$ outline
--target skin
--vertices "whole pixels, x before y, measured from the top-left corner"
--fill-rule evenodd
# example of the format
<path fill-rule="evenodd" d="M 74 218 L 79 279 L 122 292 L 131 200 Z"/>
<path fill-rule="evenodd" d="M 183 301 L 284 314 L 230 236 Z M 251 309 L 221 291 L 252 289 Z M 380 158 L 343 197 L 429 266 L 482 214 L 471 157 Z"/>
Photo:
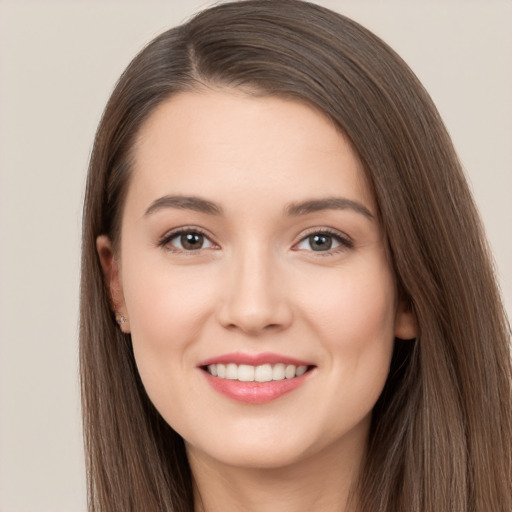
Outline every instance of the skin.
<path fill-rule="evenodd" d="M 395 336 L 410 339 L 417 334 L 413 316 L 397 299 L 396 284 L 388 259 L 374 199 L 358 159 L 348 142 L 325 116 L 307 105 L 273 97 L 255 97 L 236 90 L 223 89 L 181 93 L 158 107 L 143 126 L 136 145 L 134 167 L 124 209 L 119 253 L 114 254 L 109 238 L 98 237 L 98 250 L 116 311 L 129 319 L 119 327 L 131 333 L 137 365 L 148 395 L 162 416 L 185 440 L 196 485 L 197 510 L 252 511 L 286 510 L 290 512 L 343 510 L 366 448 L 371 411 L 386 381 Z M 314 366 L 300 387 L 266 404 L 246 404 L 214 391 L 198 364 L 206 359 L 232 352 L 251 354 L 270 352 L 305 360 Z M 165 195 L 198 197 L 214 203 L 223 214 L 201 212 L 182 207 L 150 206 Z M 290 216 L 289 205 L 304 201 L 334 197 L 348 199 L 361 207 L 328 208 Z M 205 233 L 203 248 L 185 250 L 173 230 L 184 227 Z M 327 230 L 333 247 L 315 251 L 309 236 Z"/>

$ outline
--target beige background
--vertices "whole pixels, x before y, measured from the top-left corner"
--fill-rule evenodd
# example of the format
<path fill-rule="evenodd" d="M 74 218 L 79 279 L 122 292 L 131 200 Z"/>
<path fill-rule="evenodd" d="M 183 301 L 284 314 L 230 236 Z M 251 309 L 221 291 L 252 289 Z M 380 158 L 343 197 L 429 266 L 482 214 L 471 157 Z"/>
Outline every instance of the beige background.
<path fill-rule="evenodd" d="M 85 510 L 84 473 L 82 459 L 77 369 L 77 331 L 80 213 L 87 162 L 96 125 L 115 80 L 140 47 L 164 29 L 180 22 L 208 2 L 190 1 L 51 1 L 0 0 L 0 512 L 68 512 Z M 405 58 L 430 92 L 446 122 L 468 174 L 494 250 L 509 314 L 512 310 L 512 1 L 372 1 L 348 2 L 333 0 L 318 2 L 353 17 L 385 39 Z"/>

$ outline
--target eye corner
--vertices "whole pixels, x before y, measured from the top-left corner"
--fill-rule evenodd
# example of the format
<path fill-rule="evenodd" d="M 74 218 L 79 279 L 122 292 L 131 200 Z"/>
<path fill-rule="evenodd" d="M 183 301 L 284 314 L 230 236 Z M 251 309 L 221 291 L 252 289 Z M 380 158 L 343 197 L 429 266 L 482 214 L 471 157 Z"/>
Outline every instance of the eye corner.
<path fill-rule="evenodd" d="M 322 228 L 315 228 L 303 233 L 298 241 L 293 244 L 291 250 L 296 251 L 303 251 L 322 256 L 334 255 L 341 252 L 354 248 L 354 242 L 349 236 L 337 230 Z M 309 247 L 301 247 L 302 244 L 309 244 Z M 317 244 L 316 248 L 313 247 L 313 243 Z M 315 236 L 318 240 L 314 240 Z"/>
<path fill-rule="evenodd" d="M 167 231 L 157 242 L 157 246 L 173 253 L 189 255 L 193 255 L 201 253 L 205 250 L 217 250 L 221 247 L 214 241 L 212 236 L 204 230 L 195 226 L 184 226 Z M 172 242 L 176 240 L 175 244 Z M 196 248 L 193 246 L 197 244 Z"/>

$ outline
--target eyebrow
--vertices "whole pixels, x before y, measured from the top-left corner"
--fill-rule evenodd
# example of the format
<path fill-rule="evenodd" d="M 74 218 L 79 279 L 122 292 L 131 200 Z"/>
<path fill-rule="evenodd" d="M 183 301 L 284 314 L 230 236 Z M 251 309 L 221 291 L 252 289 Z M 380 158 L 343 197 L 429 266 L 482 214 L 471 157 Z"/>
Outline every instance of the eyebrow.
<path fill-rule="evenodd" d="M 188 196 L 174 195 L 172 196 L 166 195 L 155 200 L 146 211 L 144 215 L 149 215 L 163 209 L 168 208 L 190 210 L 211 215 L 222 215 L 223 212 L 221 207 L 210 201 L 194 196 Z"/>
<path fill-rule="evenodd" d="M 291 216 L 296 216 L 309 214 L 325 210 L 344 210 L 349 209 L 361 214 L 370 219 L 374 219 L 374 216 L 368 208 L 356 201 L 345 198 L 337 197 L 330 197 L 326 198 L 308 200 L 298 203 L 291 203 L 286 209 L 287 214 Z"/>
<path fill-rule="evenodd" d="M 363 205 L 356 201 L 345 198 L 335 197 L 329 197 L 327 198 L 306 200 L 301 202 L 289 204 L 285 209 L 286 213 L 290 216 L 299 216 L 326 210 L 343 210 L 350 209 L 365 216 L 370 219 L 374 219 L 374 215 Z M 190 210 L 211 215 L 222 215 L 223 211 L 220 206 L 208 200 L 193 196 L 172 195 L 172 196 L 167 195 L 159 198 L 152 202 L 148 209 L 146 210 L 145 215 L 149 215 L 166 208 Z"/>

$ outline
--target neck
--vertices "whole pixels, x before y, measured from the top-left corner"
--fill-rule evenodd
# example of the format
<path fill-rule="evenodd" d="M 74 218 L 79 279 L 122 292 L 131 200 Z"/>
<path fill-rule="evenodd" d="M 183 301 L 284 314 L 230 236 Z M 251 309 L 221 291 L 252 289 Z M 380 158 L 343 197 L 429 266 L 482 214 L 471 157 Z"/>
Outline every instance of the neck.
<path fill-rule="evenodd" d="M 242 509 L 246 512 L 267 512 L 271 510 L 285 510 L 289 512 L 350 512 L 354 510 L 350 505 L 351 492 L 359 474 L 363 450 L 354 447 L 348 452 L 342 453 L 331 445 L 324 453 L 316 453 L 314 457 L 304 459 L 280 468 L 243 468 L 226 465 L 207 457 L 203 453 L 198 456 L 192 448 L 188 447 L 188 453 L 195 484 L 195 512 L 238 512 Z"/>

